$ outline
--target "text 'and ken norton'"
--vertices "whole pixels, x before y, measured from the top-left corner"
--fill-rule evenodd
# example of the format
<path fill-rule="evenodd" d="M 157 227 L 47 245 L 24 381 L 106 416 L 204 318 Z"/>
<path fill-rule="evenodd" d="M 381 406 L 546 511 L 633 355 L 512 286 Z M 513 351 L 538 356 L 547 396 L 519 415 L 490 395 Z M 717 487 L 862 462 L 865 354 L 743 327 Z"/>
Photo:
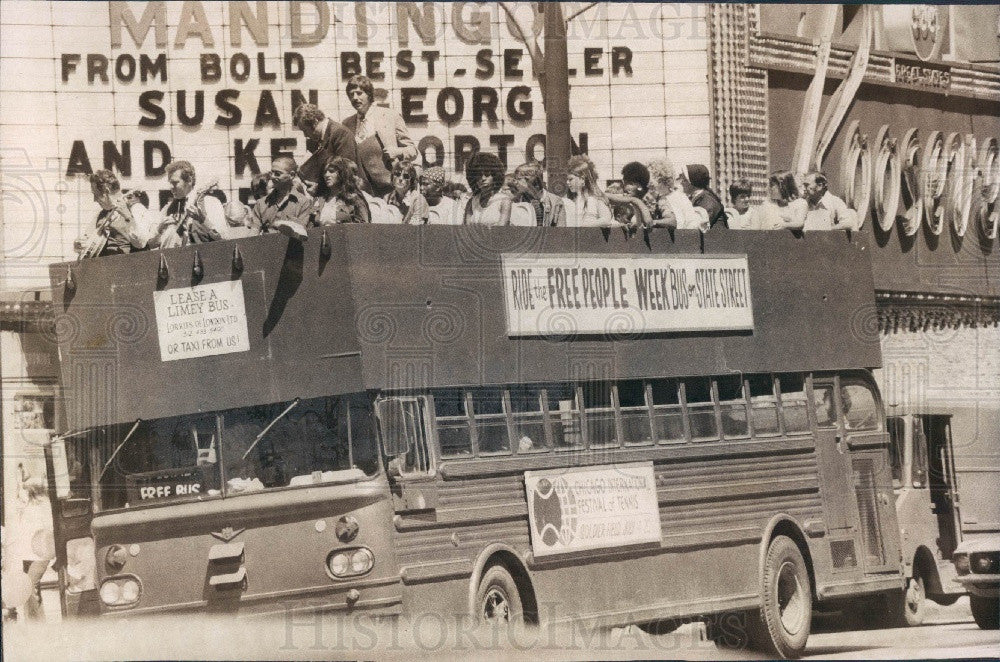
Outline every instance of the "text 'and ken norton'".
<path fill-rule="evenodd" d="M 635 267 L 564 267 L 552 266 L 540 269 L 525 267 L 511 269 L 507 275 L 514 310 L 524 311 L 545 308 L 565 310 L 572 309 L 608 310 L 633 308 L 642 311 L 659 311 L 701 309 L 747 309 L 750 304 L 748 276 L 746 267 L 726 268 L 719 267 L 677 268 L 664 265 L 653 268 Z"/>

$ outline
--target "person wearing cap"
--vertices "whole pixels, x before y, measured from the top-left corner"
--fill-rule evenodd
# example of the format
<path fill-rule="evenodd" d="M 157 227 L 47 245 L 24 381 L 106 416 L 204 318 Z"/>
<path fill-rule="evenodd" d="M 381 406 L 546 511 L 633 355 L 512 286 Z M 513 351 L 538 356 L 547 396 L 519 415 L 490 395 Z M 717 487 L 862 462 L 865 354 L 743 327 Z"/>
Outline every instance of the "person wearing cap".
<path fill-rule="evenodd" d="M 530 161 L 515 168 L 511 182 L 513 202 L 529 203 L 534 213 L 536 224 L 541 227 L 560 226 L 566 226 L 566 212 L 563 199 L 547 191 L 545 187 L 543 167 L 538 162 Z"/>
<path fill-rule="evenodd" d="M 689 164 L 682 169 L 680 179 L 684 192 L 689 198 L 694 206 L 702 208 L 707 212 L 709 220 L 709 228 L 714 227 L 717 223 L 721 223 L 723 227 L 727 227 L 724 205 L 716 192 L 710 188 L 710 175 L 707 167 L 700 164 Z"/>

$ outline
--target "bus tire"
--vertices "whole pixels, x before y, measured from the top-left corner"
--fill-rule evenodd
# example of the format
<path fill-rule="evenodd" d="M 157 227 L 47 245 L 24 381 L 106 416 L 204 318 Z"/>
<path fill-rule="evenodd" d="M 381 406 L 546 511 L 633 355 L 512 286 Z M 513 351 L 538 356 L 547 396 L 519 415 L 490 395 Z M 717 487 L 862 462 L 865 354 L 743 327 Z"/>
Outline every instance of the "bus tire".
<path fill-rule="evenodd" d="M 892 601 L 893 607 L 891 611 L 894 623 L 897 627 L 913 627 L 921 625 L 926 615 L 927 609 L 927 604 L 924 578 L 918 571 L 908 580 L 904 591 L 891 593 L 887 598 Z"/>
<path fill-rule="evenodd" d="M 762 581 L 762 597 L 763 603 L 759 618 L 748 618 L 748 633 L 755 646 L 783 658 L 797 658 L 804 652 L 811 625 L 812 599 L 808 569 L 797 545 L 788 537 L 779 535 L 771 541 L 765 558 Z"/>
<path fill-rule="evenodd" d="M 493 565 L 486 570 L 480 582 L 476 597 L 477 613 L 477 619 L 484 624 L 504 625 L 523 621 L 523 608 L 519 590 L 515 581 L 506 568 L 501 565 Z"/>
<path fill-rule="evenodd" d="M 671 633 L 678 629 L 681 625 L 681 621 L 676 619 L 663 619 L 637 624 L 638 628 L 645 633 L 653 636 L 657 636 Z"/>
<path fill-rule="evenodd" d="M 987 630 L 997 630 L 1000 625 L 1000 600 L 996 597 L 984 597 L 970 594 L 970 604 L 973 617 L 980 629 Z"/>
<path fill-rule="evenodd" d="M 951 606 L 957 602 L 961 596 L 961 594 L 938 594 L 934 595 L 928 595 L 929 599 L 941 606 Z"/>

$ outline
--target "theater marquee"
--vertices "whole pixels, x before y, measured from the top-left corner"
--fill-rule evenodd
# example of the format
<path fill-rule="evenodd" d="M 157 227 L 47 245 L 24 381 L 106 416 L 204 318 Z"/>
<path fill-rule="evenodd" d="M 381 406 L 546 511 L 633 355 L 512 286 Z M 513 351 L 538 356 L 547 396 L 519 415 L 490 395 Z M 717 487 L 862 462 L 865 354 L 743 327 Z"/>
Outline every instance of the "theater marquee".
<path fill-rule="evenodd" d="M 733 331 L 754 330 L 751 294 L 746 256 L 580 255 L 502 255 L 502 263 L 508 336 L 612 335 L 617 336 L 668 332 Z"/>

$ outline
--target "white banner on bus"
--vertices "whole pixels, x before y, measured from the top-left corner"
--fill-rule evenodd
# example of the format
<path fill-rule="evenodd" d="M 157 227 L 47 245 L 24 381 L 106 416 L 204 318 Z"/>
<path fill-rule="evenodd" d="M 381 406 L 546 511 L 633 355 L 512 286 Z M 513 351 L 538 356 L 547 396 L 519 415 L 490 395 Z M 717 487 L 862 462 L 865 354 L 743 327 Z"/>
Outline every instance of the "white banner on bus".
<path fill-rule="evenodd" d="M 536 557 L 570 552 L 656 542 L 662 541 L 657 495 L 652 463 L 643 463 L 524 472 L 533 552 Z"/>
<path fill-rule="evenodd" d="M 517 255 L 503 254 L 502 262 L 508 336 L 557 336 L 579 334 L 609 334 L 625 336 L 648 333 L 729 330 L 752 330 L 754 326 L 747 259 L 745 255 L 716 256 L 620 255 L 583 255 L 567 254 Z"/>
<path fill-rule="evenodd" d="M 249 337 L 242 282 L 236 280 L 154 292 L 154 302 L 161 356 L 161 361 L 166 361 L 249 351 Z"/>

